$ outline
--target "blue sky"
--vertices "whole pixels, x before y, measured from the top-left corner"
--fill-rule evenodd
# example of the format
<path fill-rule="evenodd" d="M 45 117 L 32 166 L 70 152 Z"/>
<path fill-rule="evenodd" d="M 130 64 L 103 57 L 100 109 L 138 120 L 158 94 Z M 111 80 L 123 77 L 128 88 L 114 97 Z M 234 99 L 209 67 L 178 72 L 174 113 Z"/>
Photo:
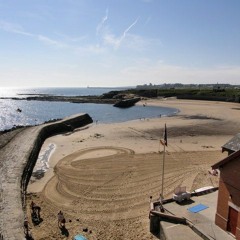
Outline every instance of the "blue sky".
<path fill-rule="evenodd" d="M 95 86 L 99 87 L 114 86 L 134 86 L 139 84 L 188 83 L 221 83 L 240 84 L 240 0 L 234 0 L 8 0 L 0 0 L 0 87 L 78 87 Z"/>

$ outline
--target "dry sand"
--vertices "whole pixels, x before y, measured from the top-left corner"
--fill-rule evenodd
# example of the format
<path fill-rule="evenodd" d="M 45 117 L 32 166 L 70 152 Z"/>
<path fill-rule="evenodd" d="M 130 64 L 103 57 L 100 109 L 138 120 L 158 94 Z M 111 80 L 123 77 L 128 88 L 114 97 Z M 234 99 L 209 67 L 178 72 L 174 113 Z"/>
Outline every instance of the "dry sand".
<path fill-rule="evenodd" d="M 176 116 L 132 121 L 121 123 L 107 124 L 95 123 L 81 129 L 77 129 L 72 133 L 51 137 L 45 141 L 43 148 L 55 143 L 56 149 L 51 155 L 48 171 L 42 179 L 30 184 L 28 190 L 28 204 L 32 200 L 42 207 L 41 215 L 44 220 L 37 226 L 31 225 L 31 231 L 35 239 L 68 239 L 77 234 L 81 234 L 91 239 L 158 239 L 149 232 L 149 197 L 158 198 L 161 190 L 162 182 L 162 172 L 163 146 L 158 143 L 163 134 L 164 124 L 167 123 L 168 135 L 168 146 L 166 150 L 164 188 L 164 198 L 171 197 L 174 189 L 178 186 L 186 186 L 188 191 L 192 191 L 198 188 L 206 186 L 218 186 L 218 178 L 208 174 L 211 165 L 227 156 L 227 154 L 221 152 L 221 146 L 236 134 L 240 128 L 240 108 L 239 104 L 232 103 L 180 100 L 171 99 L 163 100 L 148 100 L 147 105 L 154 105 L 178 108 L 180 111 Z M 57 214 L 59 210 L 63 210 L 66 220 L 66 231 L 62 232 L 58 227 L 57 220 Z M 30 208 L 28 212 L 30 217 Z"/>

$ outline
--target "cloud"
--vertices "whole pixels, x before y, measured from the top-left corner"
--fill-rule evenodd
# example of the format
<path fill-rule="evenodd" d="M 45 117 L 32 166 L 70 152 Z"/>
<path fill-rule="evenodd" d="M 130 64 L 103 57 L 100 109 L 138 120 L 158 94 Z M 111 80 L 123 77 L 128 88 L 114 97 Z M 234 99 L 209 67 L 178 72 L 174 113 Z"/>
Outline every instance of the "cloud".
<path fill-rule="evenodd" d="M 144 26 L 148 25 L 148 24 L 151 20 L 152 17 L 150 15 L 146 20 L 144 24 L 142 25 Z"/>
<path fill-rule="evenodd" d="M 40 35 L 30 33 L 24 30 L 23 27 L 17 24 L 9 23 L 11 22 L 0 21 L 0 29 L 4 30 L 4 31 L 13 33 L 27 36 L 28 37 L 35 38 L 42 42 L 47 43 L 45 44 L 53 45 L 57 47 L 66 47 L 66 45 L 62 43 L 55 40 L 53 40 L 47 37 L 40 34 Z"/>
<path fill-rule="evenodd" d="M 89 45 L 82 47 L 75 47 L 74 50 L 79 54 L 99 54 L 104 53 L 106 49 L 100 45 L 98 44 L 91 44 L 93 45 Z"/>
<path fill-rule="evenodd" d="M 125 38 L 126 35 L 129 30 L 135 25 L 136 25 L 136 24 L 138 21 L 138 19 L 136 19 L 124 32 L 121 38 L 121 39 Z"/>
<path fill-rule="evenodd" d="M 124 41 L 124 45 L 129 49 L 131 49 L 137 51 L 143 51 L 148 50 L 153 48 L 153 45 L 156 49 L 158 46 L 162 46 L 162 42 L 158 39 L 150 38 L 148 38 L 134 34 L 128 33 L 126 37 L 126 41 Z"/>
<path fill-rule="evenodd" d="M 76 42 L 86 39 L 86 36 L 81 37 L 77 38 L 72 38 L 68 36 L 64 35 L 61 36 L 65 41 L 56 40 L 44 35 L 40 34 L 33 34 L 26 31 L 25 31 L 23 27 L 17 24 L 9 23 L 11 22 L 0 21 L 0 29 L 1 29 L 6 32 L 23 35 L 39 41 L 47 45 L 57 47 L 55 48 L 63 49 L 63 48 L 71 50 L 76 53 L 80 53 L 87 54 L 87 53 L 96 54 L 102 53 L 105 49 L 97 44 L 89 44 L 85 46 L 80 47 L 72 44 L 73 42 Z M 72 43 L 68 43 L 71 42 L 72 42 Z"/>
<path fill-rule="evenodd" d="M 102 53 L 105 51 L 105 48 L 101 46 L 98 44 L 88 44 L 83 46 L 79 46 L 65 43 L 65 42 L 60 41 L 51 39 L 51 38 L 42 35 L 38 35 L 38 40 L 48 45 L 51 45 L 57 48 L 63 48 L 68 49 L 75 53 L 84 55 L 87 54 L 94 54 L 94 55 Z"/>
<path fill-rule="evenodd" d="M 59 41 L 54 40 L 42 35 L 39 35 L 37 36 L 38 40 L 41 40 L 39 41 L 43 42 L 49 45 L 52 45 L 59 48 L 65 48 L 70 47 L 70 46 Z"/>
<path fill-rule="evenodd" d="M 100 40 L 102 40 L 105 45 L 106 46 L 110 46 L 116 49 L 118 49 L 128 34 L 129 31 L 137 24 L 138 20 L 139 19 L 137 19 L 124 30 L 121 36 L 117 37 L 113 32 L 108 29 L 110 29 L 108 25 L 106 25 L 106 21 L 108 20 L 109 11 L 107 7 L 105 15 L 97 26 L 96 31 L 96 35 L 99 36 L 100 36 Z"/>
<path fill-rule="evenodd" d="M 0 21 L 0 29 L 5 30 L 3 31 L 14 33 L 23 35 L 33 37 L 34 35 L 25 31 L 24 30 L 21 25 L 11 23 L 9 22 L 4 21 Z"/>
<path fill-rule="evenodd" d="M 68 35 L 61 33 L 55 33 L 57 36 L 63 39 L 65 40 L 63 41 L 71 42 L 73 43 L 80 42 L 87 39 L 87 36 L 86 35 L 77 37 L 68 36 Z"/>
<path fill-rule="evenodd" d="M 99 35 L 99 34 L 104 26 L 104 25 L 108 18 L 108 7 L 106 10 L 106 13 L 104 17 L 103 17 L 101 21 L 98 25 L 96 29 L 96 34 Z"/>
<path fill-rule="evenodd" d="M 103 39 L 105 44 L 113 46 L 116 49 L 118 49 L 123 41 L 126 37 L 131 28 L 132 28 L 137 24 L 138 20 L 137 18 L 130 26 L 125 29 L 123 33 L 120 37 L 116 37 L 114 34 L 110 33 L 106 33 L 103 35 Z"/>

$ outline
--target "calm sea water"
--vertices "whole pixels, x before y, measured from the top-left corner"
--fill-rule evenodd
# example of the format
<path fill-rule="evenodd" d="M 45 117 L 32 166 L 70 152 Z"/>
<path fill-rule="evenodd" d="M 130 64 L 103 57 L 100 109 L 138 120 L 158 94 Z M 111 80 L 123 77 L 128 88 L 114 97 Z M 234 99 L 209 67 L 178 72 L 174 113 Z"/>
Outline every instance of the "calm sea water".
<path fill-rule="evenodd" d="M 75 114 L 83 113 L 87 113 L 92 117 L 93 121 L 96 121 L 104 123 L 121 122 L 142 118 L 152 118 L 162 116 L 174 115 L 179 111 L 174 108 L 168 108 L 149 106 L 144 107 L 142 106 L 135 106 L 125 109 L 116 108 L 109 104 L 76 103 L 58 102 L 36 101 L 17 100 L 7 99 L 0 99 L 0 130 L 10 129 L 15 126 L 23 126 L 40 124 L 51 119 L 58 119 Z M 47 88 L 25 89 L 0 88 L 0 97 L 13 97 L 18 98 L 25 97 L 30 94 L 46 94 L 68 96 L 75 96 L 98 95 L 114 90 L 122 90 L 118 88 Z M 18 113 L 17 109 L 21 109 L 22 111 Z"/>

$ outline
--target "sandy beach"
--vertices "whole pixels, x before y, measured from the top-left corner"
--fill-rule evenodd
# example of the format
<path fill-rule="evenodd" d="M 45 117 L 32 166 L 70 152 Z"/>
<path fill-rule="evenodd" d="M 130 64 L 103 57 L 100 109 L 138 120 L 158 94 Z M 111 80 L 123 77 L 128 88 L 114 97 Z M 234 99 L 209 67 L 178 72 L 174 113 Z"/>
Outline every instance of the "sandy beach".
<path fill-rule="evenodd" d="M 191 191 L 204 186 L 218 186 L 218 177 L 210 175 L 208 172 L 213 164 L 227 156 L 227 153 L 221 153 L 221 147 L 240 130 L 240 105 L 236 103 L 178 100 L 174 99 L 156 99 L 144 101 L 148 105 L 171 107 L 179 109 L 179 113 L 174 116 L 149 119 L 139 119 L 123 123 L 103 124 L 99 122 L 77 129 L 73 132 L 48 138 L 45 142 L 42 150 L 54 143 L 55 147 L 49 158 L 49 169 L 41 179 L 30 183 L 28 189 L 28 215 L 31 220 L 30 204 L 32 200 L 41 207 L 41 217 L 43 221 L 35 227 L 30 221 L 31 233 L 35 239 L 70 239 L 77 234 L 82 234 L 88 239 L 158 239 L 149 232 L 149 197 L 158 198 L 161 192 L 162 178 L 163 147 L 160 143 L 166 122 L 168 137 L 168 144 L 166 148 L 165 163 L 164 188 L 163 194 L 165 198 L 171 197 L 174 189 L 179 186 L 186 186 L 187 190 Z M 66 219 L 66 228 L 63 232 L 58 228 L 57 213 L 62 210 Z M 143 101 L 137 104 L 143 105 Z"/>

